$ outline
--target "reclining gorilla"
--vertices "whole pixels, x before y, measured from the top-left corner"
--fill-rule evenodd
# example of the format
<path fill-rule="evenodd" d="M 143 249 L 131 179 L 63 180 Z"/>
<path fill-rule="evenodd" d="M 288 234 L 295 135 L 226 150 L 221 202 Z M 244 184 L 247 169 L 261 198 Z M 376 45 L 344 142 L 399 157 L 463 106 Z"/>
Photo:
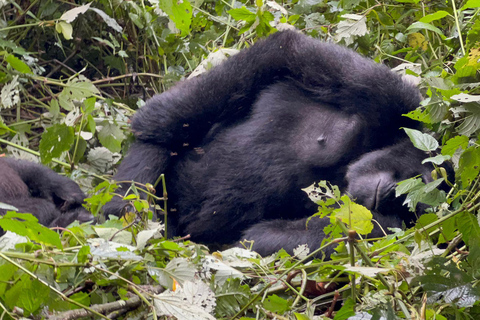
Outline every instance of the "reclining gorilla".
<path fill-rule="evenodd" d="M 338 45 L 321 42 L 291 31 L 277 33 L 234 56 L 205 74 L 179 84 L 170 90 L 154 97 L 133 117 L 132 128 L 137 140 L 119 168 L 115 179 L 119 181 L 132 180 L 143 183 L 153 183 L 162 172 L 166 175 L 170 211 L 168 217 L 170 235 L 191 235 L 192 240 L 208 244 L 227 244 L 242 239 L 241 235 L 255 241 L 254 250 L 262 254 L 271 253 L 283 247 L 290 251 L 299 244 L 308 243 L 311 248 L 317 248 L 323 237 L 322 230 L 326 220 L 313 219 L 306 231 L 305 218 L 316 212 L 316 207 L 301 189 L 319 180 L 327 180 L 350 192 L 369 208 L 381 211 L 383 201 L 393 196 L 390 185 L 417 174 L 426 174 L 430 171 L 419 164 L 425 155 L 410 145 L 400 127 L 415 128 L 417 123 L 401 115 L 417 108 L 421 99 L 418 90 L 388 69 Z M 397 206 L 384 212 L 392 226 L 400 226 L 402 221 L 409 218 L 407 209 Z M 125 205 L 121 200 L 115 199 L 104 207 L 105 214 L 120 215 Z M 379 164 L 370 164 L 369 157 Z"/>
<path fill-rule="evenodd" d="M 68 178 L 59 175 L 53 171 L 41 165 L 26 161 L 9 158 L 0 158 L 0 202 L 8 204 L 17 208 L 19 213 L 30 213 L 37 217 L 40 223 L 46 226 L 53 227 L 57 226 L 61 227 L 65 227 L 76 220 L 83 222 L 92 220 L 93 216 L 81 206 L 85 196 L 77 184 Z M 0 214 L 5 214 L 7 210 L 0 209 Z"/>

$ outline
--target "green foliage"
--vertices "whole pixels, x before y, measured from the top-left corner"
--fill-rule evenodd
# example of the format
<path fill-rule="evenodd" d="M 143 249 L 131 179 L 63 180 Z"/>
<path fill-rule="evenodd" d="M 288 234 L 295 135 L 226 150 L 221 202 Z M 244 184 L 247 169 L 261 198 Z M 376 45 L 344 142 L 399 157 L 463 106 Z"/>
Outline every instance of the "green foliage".
<path fill-rule="evenodd" d="M 480 231 L 478 223 L 480 192 L 480 97 L 480 0 L 446 1 L 392 0 L 377 2 L 365 0 L 321 1 L 174 1 L 170 0 L 70 2 L 51 0 L 0 0 L 0 152 L 25 158 L 40 157 L 42 162 L 70 175 L 91 194 L 86 206 L 95 216 L 114 195 L 117 185 L 106 181 L 132 141 L 127 119 L 152 95 L 164 91 L 193 72 L 209 55 L 220 48 L 241 49 L 282 28 L 294 27 L 311 36 L 344 45 L 419 80 L 425 99 L 420 107 L 406 116 L 424 123 L 429 133 L 404 128 L 415 146 L 430 154 L 427 160 L 435 165 L 430 184 L 415 176 L 399 184 L 395 193 L 406 196 L 411 211 L 420 202 L 430 207 L 411 230 L 393 230 L 385 238 L 356 242 L 353 251 L 345 240 L 350 228 L 363 236 L 372 229 L 371 213 L 341 194 L 341 190 L 324 181 L 305 190 L 320 209 L 312 219 L 330 217 L 332 223 L 325 228 L 324 246 L 337 245 L 336 252 L 328 262 L 306 256 L 319 248 L 299 248 L 293 258 L 283 251 L 264 259 L 247 250 L 208 253 L 207 248 L 188 242 L 163 238 L 163 227 L 149 221 L 151 204 L 165 206 L 165 199 L 155 195 L 151 185 L 132 184 L 125 198 L 132 203 L 124 219 L 113 218 L 96 227 L 74 224 L 60 234 L 41 226 L 31 215 L 11 212 L 0 218 L 0 227 L 10 232 L 0 240 L 0 303 L 6 319 L 26 317 L 68 319 L 68 311 L 125 300 L 126 306 L 104 312 L 114 317 L 128 319 L 173 316 L 200 319 L 225 318 L 271 318 L 310 319 L 326 312 L 333 319 L 476 319 L 480 317 L 480 296 L 476 283 L 480 267 Z M 325 289 L 333 284 L 340 293 L 334 297 L 344 305 L 332 315 L 327 309 L 334 294 Z M 437 189 L 442 180 L 450 183 L 448 192 Z M 139 188 L 151 193 L 147 200 L 139 198 Z M 455 180 L 446 174 L 449 164 L 455 172 Z M 448 244 L 447 249 L 438 249 L 437 244 Z"/>

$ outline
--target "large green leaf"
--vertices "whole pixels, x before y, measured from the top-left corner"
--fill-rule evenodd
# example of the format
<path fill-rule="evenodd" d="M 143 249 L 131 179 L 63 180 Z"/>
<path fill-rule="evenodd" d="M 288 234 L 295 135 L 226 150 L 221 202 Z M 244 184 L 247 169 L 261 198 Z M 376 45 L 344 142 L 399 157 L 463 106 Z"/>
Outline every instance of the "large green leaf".
<path fill-rule="evenodd" d="M 64 124 L 56 124 L 46 130 L 42 135 L 39 149 L 42 163 L 46 163 L 50 162 L 53 158 L 60 157 L 62 153 L 70 149 L 74 142 L 74 132 L 73 128 L 68 126 Z"/>

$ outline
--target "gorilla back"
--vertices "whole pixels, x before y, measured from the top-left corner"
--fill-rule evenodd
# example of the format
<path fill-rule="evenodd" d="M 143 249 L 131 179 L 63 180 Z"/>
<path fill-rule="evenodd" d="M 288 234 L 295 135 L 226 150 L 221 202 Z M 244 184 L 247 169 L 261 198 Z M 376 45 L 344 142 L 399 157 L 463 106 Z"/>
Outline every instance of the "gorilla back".
<path fill-rule="evenodd" d="M 343 188 L 347 187 L 346 173 L 349 164 L 368 152 L 395 145 L 405 138 L 399 127 L 416 127 L 415 123 L 402 115 L 416 108 L 421 100 L 417 89 L 384 66 L 377 64 L 343 47 L 314 40 L 295 32 L 288 31 L 277 33 L 232 57 L 224 63 L 203 75 L 183 82 L 168 91 L 154 97 L 134 116 L 131 124 L 137 140 L 119 168 L 115 180 L 132 180 L 143 183 L 153 183 L 161 173 L 165 173 L 169 192 L 169 228 L 176 235 L 190 234 L 193 240 L 205 243 L 229 243 L 240 239 L 242 232 L 254 239 L 261 238 L 260 245 L 253 247 L 264 254 L 286 246 L 290 248 L 305 242 L 314 247 L 322 241 L 322 232 L 307 230 L 299 220 L 315 212 L 315 206 L 300 189 L 306 187 L 319 180 L 329 180 Z M 104 207 L 104 213 L 120 215 L 125 204 L 117 198 Z M 264 220 L 276 220 L 269 225 L 278 229 L 255 227 Z"/>

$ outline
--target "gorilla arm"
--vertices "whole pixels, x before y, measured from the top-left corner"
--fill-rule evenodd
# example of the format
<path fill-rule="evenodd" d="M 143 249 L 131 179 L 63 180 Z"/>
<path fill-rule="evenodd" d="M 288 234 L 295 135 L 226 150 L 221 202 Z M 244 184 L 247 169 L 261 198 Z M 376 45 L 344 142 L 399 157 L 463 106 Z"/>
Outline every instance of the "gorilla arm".
<path fill-rule="evenodd" d="M 356 113 L 366 113 L 370 121 L 384 121 L 399 121 L 390 115 L 399 115 L 415 109 L 419 102 L 418 91 L 384 66 L 376 64 L 352 51 L 337 45 L 325 43 L 292 31 L 284 31 L 275 34 L 230 58 L 225 62 L 200 76 L 183 82 L 164 93 L 153 97 L 135 116 L 132 121 L 132 128 L 138 140 L 159 145 L 177 153 L 196 146 L 215 124 L 231 122 L 244 117 L 249 113 L 254 102 L 262 90 L 271 85 L 287 78 L 293 81 L 306 92 L 308 96 L 320 102 L 330 103 L 339 108 Z"/>

